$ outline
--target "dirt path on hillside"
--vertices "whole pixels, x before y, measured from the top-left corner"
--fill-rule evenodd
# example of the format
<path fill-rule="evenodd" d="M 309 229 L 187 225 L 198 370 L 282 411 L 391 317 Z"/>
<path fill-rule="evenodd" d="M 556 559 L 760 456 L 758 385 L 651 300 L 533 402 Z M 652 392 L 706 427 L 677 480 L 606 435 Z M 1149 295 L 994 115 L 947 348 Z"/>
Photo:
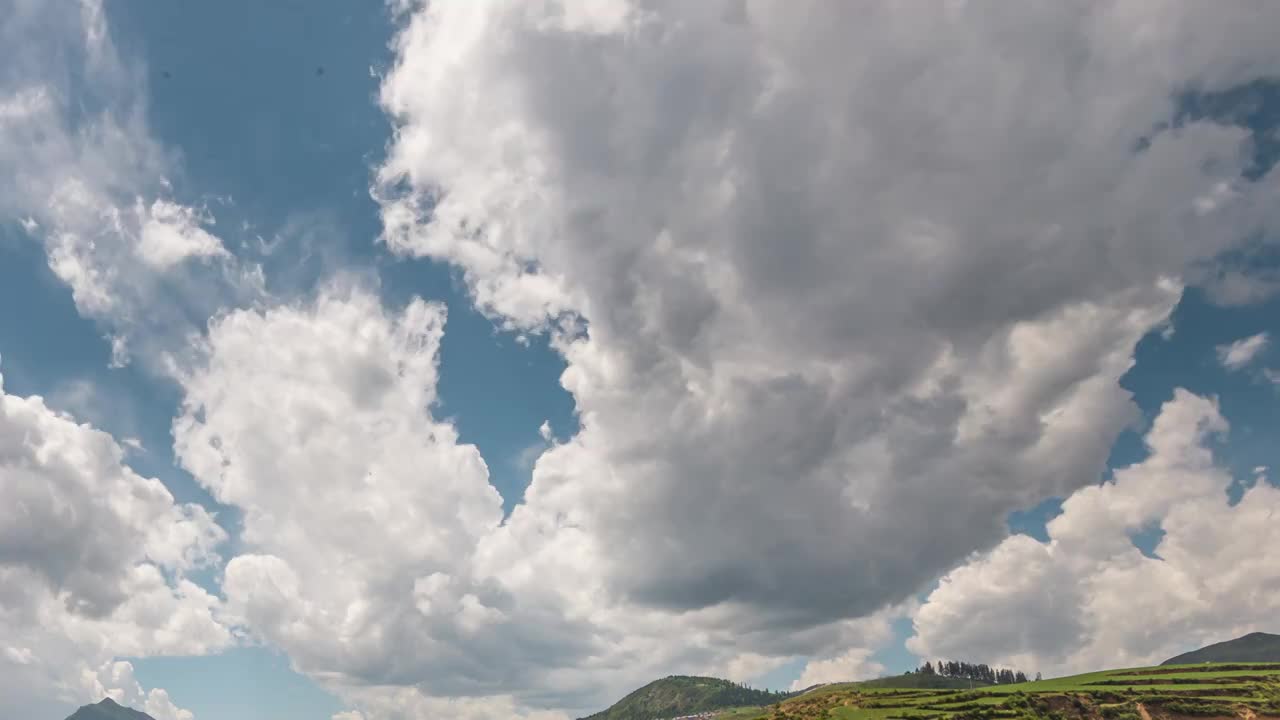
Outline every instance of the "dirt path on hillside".
<path fill-rule="evenodd" d="M 1142 703 L 1136 703 L 1135 706 L 1141 720 L 1153 720 L 1151 715 Z"/>

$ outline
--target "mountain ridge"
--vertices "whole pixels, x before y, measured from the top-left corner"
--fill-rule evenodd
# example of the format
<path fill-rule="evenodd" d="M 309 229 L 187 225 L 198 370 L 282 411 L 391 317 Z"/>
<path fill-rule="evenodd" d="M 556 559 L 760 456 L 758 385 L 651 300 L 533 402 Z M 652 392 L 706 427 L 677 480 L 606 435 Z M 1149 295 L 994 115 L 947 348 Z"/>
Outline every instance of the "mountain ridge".
<path fill-rule="evenodd" d="M 149 714 L 121 705 L 109 697 L 97 703 L 81 706 L 65 720 L 155 720 Z"/>
<path fill-rule="evenodd" d="M 738 708 L 760 708 L 813 692 L 828 691 L 835 688 L 960 690 L 991 685 L 987 682 L 920 673 L 898 675 L 846 683 L 819 683 L 797 691 L 784 692 L 753 689 L 731 681 L 714 677 L 672 675 L 651 682 L 632 692 L 607 709 L 578 720 L 660 720 Z"/>
<path fill-rule="evenodd" d="M 1253 632 L 1234 639 L 1211 644 L 1195 650 L 1175 656 L 1164 661 L 1160 665 L 1177 665 L 1210 662 L 1280 662 L 1280 635 L 1261 632 Z"/>

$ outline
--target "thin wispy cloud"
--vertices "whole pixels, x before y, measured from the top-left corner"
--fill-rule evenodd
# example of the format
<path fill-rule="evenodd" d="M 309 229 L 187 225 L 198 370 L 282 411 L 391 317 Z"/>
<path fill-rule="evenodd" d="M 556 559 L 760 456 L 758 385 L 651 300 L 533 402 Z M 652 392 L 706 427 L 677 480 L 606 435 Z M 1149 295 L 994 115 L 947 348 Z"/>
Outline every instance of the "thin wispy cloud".
<path fill-rule="evenodd" d="M 1269 345 L 1270 340 L 1268 333 L 1264 332 L 1226 344 L 1217 346 L 1216 351 L 1219 362 L 1226 370 L 1233 371 L 1243 369 L 1252 363 Z"/>

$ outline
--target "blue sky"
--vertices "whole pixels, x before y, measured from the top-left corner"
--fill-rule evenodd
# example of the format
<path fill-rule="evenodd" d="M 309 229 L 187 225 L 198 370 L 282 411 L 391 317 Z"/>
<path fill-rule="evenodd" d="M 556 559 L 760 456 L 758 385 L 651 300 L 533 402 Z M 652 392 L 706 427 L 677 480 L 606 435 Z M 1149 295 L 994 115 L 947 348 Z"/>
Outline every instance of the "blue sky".
<path fill-rule="evenodd" d="M 1279 64 L 1265 35 L 1227 46 L 1193 7 L 1156 29 L 1140 62 L 1112 42 L 1132 31 L 1119 16 L 1088 27 L 1039 7 L 1018 18 L 992 7 L 947 20 L 974 38 L 1013 22 L 1062 40 L 1061 57 L 1003 65 L 1027 48 L 869 46 L 830 36 L 859 24 L 832 7 L 790 16 L 766 5 L 719 16 L 672 6 L 642 14 L 623 3 L 384 8 L 347 2 L 147 4 L 109 0 L 77 21 L 14 0 L 11 56 L 0 107 L 0 159 L 17 179 L 0 185 L 0 368 L 7 403 L 41 395 L 49 409 L 1 416 L 32 454 L 0 458 L 22 513 L 0 517 L 23 531 L 0 535 L 0 569 L 39 588 L 0 610 L 58 613 L 51 630 L 0 645 L 32 680 L 13 708 L 54 716 L 105 691 L 168 718 L 392 720 L 455 711 L 469 717 L 571 718 L 661 674 L 707 672 L 774 688 L 902 671 L 944 654 L 1049 673 L 1150 660 L 1265 624 L 1278 607 L 1206 574 L 1209 566 L 1267 560 L 1265 541 L 1248 550 L 1205 536 L 1206 556 L 1186 550 L 1198 516 L 1247 532 L 1275 502 L 1280 361 L 1272 175 Z M 1097 608 L 1133 590 L 1150 586 L 1152 632 Z M 106 614 L 80 616 L 82 574 L 121 591 Z M 153 477 L 172 495 L 142 520 L 117 508 Z M 940 20 L 888 7 L 879 21 L 927 38 Z M 1036 614 L 1038 594 L 1080 589 L 1050 618 Z M 162 600 L 143 600 L 139 569 L 158 570 Z M 1240 24 L 1275 29 L 1280 15 L 1238 9 Z M 100 458 L 68 476 L 49 455 Z M 165 613 L 188 622 L 175 640 L 154 626 Z M 191 209 L 198 221 L 174 224 L 156 202 Z M 84 549 L 53 561 L 59 547 L 113 547 L 105 560 Z M 1081 541 L 1091 533 L 1129 539 L 1118 549 Z M 172 263 L 147 243 L 181 238 Z M 73 539 L 30 539 L 43 521 Z M 57 507 L 96 508 L 77 524 Z M 73 423 L 109 434 L 107 451 Z M 1071 76 L 1073 51 L 1093 70 Z M 1187 580 L 1162 592 L 1151 576 Z M 326 378 L 299 389 L 288 378 Z"/>

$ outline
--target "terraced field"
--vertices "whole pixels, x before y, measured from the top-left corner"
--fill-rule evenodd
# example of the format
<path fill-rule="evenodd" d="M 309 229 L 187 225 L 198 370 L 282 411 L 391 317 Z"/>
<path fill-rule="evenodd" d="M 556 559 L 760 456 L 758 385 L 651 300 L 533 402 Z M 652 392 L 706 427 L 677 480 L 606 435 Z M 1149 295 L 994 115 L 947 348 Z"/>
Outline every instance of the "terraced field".
<path fill-rule="evenodd" d="M 969 690 L 942 690 L 879 688 L 853 683 L 826 686 L 765 708 L 736 710 L 720 715 L 725 720 L 1196 720 L 1212 718 L 1240 718 L 1244 720 L 1280 720 L 1280 663 L 1258 664 L 1227 663 L 1186 666 L 1164 666 L 1106 671 L 1034 682 L 990 686 Z"/>

